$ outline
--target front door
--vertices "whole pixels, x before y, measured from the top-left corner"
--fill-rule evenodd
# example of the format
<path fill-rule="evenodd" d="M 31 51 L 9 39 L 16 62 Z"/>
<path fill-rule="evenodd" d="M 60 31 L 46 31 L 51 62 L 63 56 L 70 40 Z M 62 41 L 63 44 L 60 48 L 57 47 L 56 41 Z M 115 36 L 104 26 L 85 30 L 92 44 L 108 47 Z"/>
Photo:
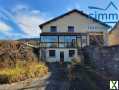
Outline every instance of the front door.
<path fill-rule="evenodd" d="M 63 63 L 64 61 L 64 52 L 62 51 L 60 51 L 60 62 Z"/>

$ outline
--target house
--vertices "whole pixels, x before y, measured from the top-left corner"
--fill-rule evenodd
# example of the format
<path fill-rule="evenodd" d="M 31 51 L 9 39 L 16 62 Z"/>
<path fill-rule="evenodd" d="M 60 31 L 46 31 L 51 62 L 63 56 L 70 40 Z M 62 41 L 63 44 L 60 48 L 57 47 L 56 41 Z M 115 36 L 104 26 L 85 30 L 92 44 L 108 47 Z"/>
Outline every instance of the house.
<path fill-rule="evenodd" d="M 110 46 L 115 45 L 119 45 L 119 22 L 117 22 L 117 23 L 109 32 L 108 39 L 109 37 L 108 41 L 110 42 L 108 42 Z"/>
<path fill-rule="evenodd" d="M 58 62 L 62 61 L 66 62 L 70 61 L 73 57 L 77 57 L 80 53 L 80 49 L 86 46 L 91 45 L 107 45 L 107 37 L 108 33 L 107 30 L 111 27 L 89 16 L 81 11 L 77 10 L 74 9 L 74 10 L 68 12 L 62 15 L 44 23 L 38 26 L 41 28 L 42 32 L 40 35 L 40 53 L 41 58 L 46 60 L 49 62 Z"/>

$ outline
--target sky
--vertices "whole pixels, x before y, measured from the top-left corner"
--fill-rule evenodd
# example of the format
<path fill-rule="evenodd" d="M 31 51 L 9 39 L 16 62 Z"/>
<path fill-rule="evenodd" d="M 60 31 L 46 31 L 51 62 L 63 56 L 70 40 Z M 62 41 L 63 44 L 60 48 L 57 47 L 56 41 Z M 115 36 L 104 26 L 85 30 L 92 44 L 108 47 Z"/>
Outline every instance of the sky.
<path fill-rule="evenodd" d="M 118 8 L 119 6 L 119 0 L 0 0 L 0 39 L 12 39 L 29 38 L 38 38 L 40 33 L 41 32 L 39 27 L 37 26 L 44 22 L 49 20 L 53 18 L 69 11 L 73 9 L 77 9 L 83 11 L 83 12 L 88 14 L 93 13 L 98 14 L 99 12 L 104 13 L 115 13 L 119 14 L 118 9 L 116 9 L 116 7 Z M 97 10 L 91 9 L 88 7 L 96 7 L 106 9 L 105 11 L 103 10 Z M 110 5 L 109 7 L 110 2 L 113 2 L 114 5 Z"/>

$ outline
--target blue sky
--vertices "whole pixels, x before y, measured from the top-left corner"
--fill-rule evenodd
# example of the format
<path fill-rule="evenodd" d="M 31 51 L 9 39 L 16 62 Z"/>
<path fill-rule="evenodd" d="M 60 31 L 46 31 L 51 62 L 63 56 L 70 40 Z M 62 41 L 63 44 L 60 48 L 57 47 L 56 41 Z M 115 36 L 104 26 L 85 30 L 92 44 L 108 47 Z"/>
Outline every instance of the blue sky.
<path fill-rule="evenodd" d="M 119 7 L 119 0 L 0 0 L 0 39 L 13 39 L 26 38 L 30 38 L 39 37 L 40 30 L 38 26 L 40 24 L 52 18 L 60 15 L 70 10 L 74 9 L 78 9 L 83 11 L 88 14 L 93 12 L 95 11 L 88 8 L 89 6 L 93 6 L 102 8 L 106 8 L 111 1 L 115 4 L 116 7 Z M 115 12 L 119 14 L 117 9 L 116 11 L 114 7 L 110 7 L 110 9 L 105 12 Z"/>

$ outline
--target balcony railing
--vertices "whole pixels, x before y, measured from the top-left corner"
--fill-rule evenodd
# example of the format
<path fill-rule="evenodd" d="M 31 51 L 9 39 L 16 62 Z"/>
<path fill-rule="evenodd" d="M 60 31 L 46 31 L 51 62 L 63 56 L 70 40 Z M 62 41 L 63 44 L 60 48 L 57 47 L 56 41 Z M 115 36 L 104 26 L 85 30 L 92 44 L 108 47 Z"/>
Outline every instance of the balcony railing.
<path fill-rule="evenodd" d="M 87 45 L 87 35 L 81 34 L 80 35 L 76 36 L 78 35 L 66 35 L 62 36 L 64 35 L 59 36 L 61 35 L 52 36 L 54 35 L 50 36 L 49 35 L 45 36 L 44 35 L 42 36 L 41 34 L 40 41 L 40 47 L 43 48 L 77 48 L 78 46 L 78 48 L 83 46 L 84 44 Z"/>
<path fill-rule="evenodd" d="M 40 45 L 41 48 L 73 48 L 82 47 L 77 44 L 78 43 L 67 42 L 41 42 Z"/>

